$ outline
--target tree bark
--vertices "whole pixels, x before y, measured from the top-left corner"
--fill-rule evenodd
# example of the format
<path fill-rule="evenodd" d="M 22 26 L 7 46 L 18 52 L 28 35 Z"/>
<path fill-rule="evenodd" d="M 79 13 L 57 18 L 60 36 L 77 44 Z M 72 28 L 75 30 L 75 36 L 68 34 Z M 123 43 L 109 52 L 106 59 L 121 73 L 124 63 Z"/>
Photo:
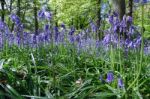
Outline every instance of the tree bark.
<path fill-rule="evenodd" d="M 122 20 L 124 15 L 125 15 L 126 11 L 126 7 L 125 0 L 112 0 L 112 3 L 114 11 L 118 13 L 119 15 L 119 19 Z"/>
<path fill-rule="evenodd" d="M 57 16 L 57 8 L 55 6 L 55 26 L 58 27 Z"/>
<path fill-rule="evenodd" d="M 25 20 L 25 17 L 27 9 L 27 1 L 24 5 L 24 10 L 22 16 L 22 22 L 26 21 Z"/>
<path fill-rule="evenodd" d="M 5 10 L 4 6 L 5 4 L 5 0 L 1 0 L 1 4 L 2 12 L 1 19 L 4 23 L 5 17 Z"/>
<path fill-rule="evenodd" d="M 97 23 L 97 27 L 99 28 L 100 27 L 101 19 L 101 0 L 97 0 L 97 8 L 98 6 L 97 15 L 98 18 Z"/>
<path fill-rule="evenodd" d="M 34 22 L 35 26 L 35 34 L 38 35 L 38 30 L 39 28 L 38 23 L 37 10 L 36 0 L 34 0 L 34 14 L 35 24 Z"/>
<path fill-rule="evenodd" d="M 100 40 L 102 36 L 101 34 L 100 36 L 100 31 L 101 19 L 101 0 L 97 0 L 97 8 L 98 6 L 97 15 L 98 18 L 97 23 L 97 34 L 96 37 L 97 35 L 96 39 L 97 38 Z"/>
<path fill-rule="evenodd" d="M 129 1 L 129 11 L 128 15 L 132 17 L 133 9 L 133 0 L 129 0 L 128 3 Z"/>
<path fill-rule="evenodd" d="M 12 12 L 12 7 L 14 0 L 10 0 L 10 10 L 9 8 L 10 12 L 9 11 L 10 15 Z M 11 28 L 11 33 L 13 31 L 14 27 L 14 23 L 12 23 Z M 8 25 L 9 27 L 10 24 L 10 18 L 9 16 Z"/>
<path fill-rule="evenodd" d="M 20 14 L 21 6 L 20 7 L 21 0 L 18 0 L 17 3 L 17 14 L 20 18 Z"/>

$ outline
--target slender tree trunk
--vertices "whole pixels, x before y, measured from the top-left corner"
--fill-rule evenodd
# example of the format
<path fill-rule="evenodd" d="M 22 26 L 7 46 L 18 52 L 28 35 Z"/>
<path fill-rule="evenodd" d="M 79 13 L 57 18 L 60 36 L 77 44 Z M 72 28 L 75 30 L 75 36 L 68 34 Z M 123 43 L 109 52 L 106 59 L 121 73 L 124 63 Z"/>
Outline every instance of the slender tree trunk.
<path fill-rule="evenodd" d="M 55 26 L 58 27 L 57 16 L 57 7 L 55 7 Z"/>
<path fill-rule="evenodd" d="M 20 7 L 21 0 L 18 0 L 17 3 L 17 14 L 20 18 L 20 14 L 21 6 Z"/>
<path fill-rule="evenodd" d="M 101 18 L 101 0 L 97 0 L 97 8 L 98 6 L 97 15 L 98 19 L 97 22 L 97 27 L 100 28 Z"/>
<path fill-rule="evenodd" d="M 12 1 L 14 0 L 10 0 L 10 2 L 9 13 L 13 12 L 12 11 L 12 4 L 13 2 Z M 8 23 L 8 27 L 10 24 L 10 18 L 9 16 Z"/>
<path fill-rule="evenodd" d="M 1 4 L 2 12 L 1 19 L 4 23 L 5 17 L 5 10 L 4 6 L 5 4 L 5 0 L 1 0 Z"/>
<path fill-rule="evenodd" d="M 120 16 L 121 21 L 123 17 L 126 13 L 126 5 L 125 0 L 120 0 L 120 5 L 119 9 L 120 8 L 119 14 Z"/>
<path fill-rule="evenodd" d="M 83 27 L 84 21 L 84 20 L 81 16 L 79 17 L 80 25 L 79 23 L 80 29 L 83 29 L 84 25 Z"/>
<path fill-rule="evenodd" d="M 12 11 L 12 5 L 14 0 L 11 0 L 10 3 L 10 15 Z M 11 33 L 13 31 L 14 27 L 14 23 L 12 23 L 11 28 Z M 8 24 L 10 24 L 10 16 L 9 19 Z"/>
<path fill-rule="evenodd" d="M 76 22 L 75 27 L 76 25 L 77 31 L 79 28 L 79 15 L 77 15 Z"/>
<path fill-rule="evenodd" d="M 74 23 L 74 18 L 71 18 L 71 24 L 73 27 Z"/>
<path fill-rule="evenodd" d="M 34 14 L 35 24 L 34 22 L 35 26 L 35 34 L 38 35 L 38 30 L 39 28 L 38 23 L 37 10 L 36 0 L 34 0 Z"/>
<path fill-rule="evenodd" d="M 133 9 L 133 0 L 129 0 L 128 3 L 129 1 L 129 11 L 128 15 L 132 17 Z"/>
<path fill-rule="evenodd" d="M 97 28 L 97 32 L 96 39 L 97 37 L 100 41 L 102 34 L 101 36 L 100 31 L 101 19 L 101 0 L 97 0 L 97 8 L 98 6 L 97 15 L 98 19 L 97 22 L 97 26 L 98 30 Z"/>
<path fill-rule="evenodd" d="M 23 12 L 22 18 L 22 22 L 24 22 L 27 9 L 27 4 L 24 5 L 25 8 Z"/>

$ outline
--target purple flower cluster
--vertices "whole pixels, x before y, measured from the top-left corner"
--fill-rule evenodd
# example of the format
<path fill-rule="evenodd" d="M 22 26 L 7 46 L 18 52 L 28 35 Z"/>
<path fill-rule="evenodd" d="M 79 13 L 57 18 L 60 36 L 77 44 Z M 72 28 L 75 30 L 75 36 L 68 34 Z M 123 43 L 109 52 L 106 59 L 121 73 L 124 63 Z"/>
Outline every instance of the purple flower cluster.
<path fill-rule="evenodd" d="M 60 43 L 67 44 L 65 43 L 69 41 L 72 45 L 72 43 L 76 43 L 77 47 L 80 48 L 84 48 L 83 46 L 85 42 L 88 44 L 84 38 L 84 40 L 82 39 L 81 41 L 81 39 L 84 34 L 85 33 L 81 32 L 77 34 L 75 34 L 76 31 L 74 27 L 71 27 L 70 30 L 67 30 L 64 23 L 63 25 L 62 23 L 61 27 L 53 27 L 53 30 L 50 30 L 50 25 L 48 24 L 45 25 L 43 29 L 38 35 L 31 33 L 24 32 L 23 25 L 21 22 L 20 18 L 17 15 L 13 14 L 12 13 L 10 17 L 15 26 L 15 28 L 13 32 L 8 32 L 5 30 L 9 30 L 9 29 L 5 23 L 1 21 L 0 22 L 0 32 L 5 32 L 9 33 L 6 35 L 5 36 L 5 38 L 3 37 L 2 33 L 0 33 L 0 43 L 1 47 L 2 47 L 4 43 L 3 39 L 4 39 L 7 41 L 8 41 L 9 46 L 15 45 L 19 46 L 21 45 L 26 46 L 35 47 L 48 44 L 55 43 L 56 45 Z M 4 33 L 5 35 L 7 33 Z M 81 43 L 82 41 L 82 45 Z"/>
<path fill-rule="evenodd" d="M 106 82 L 111 83 L 114 79 L 114 77 L 113 72 L 109 72 L 108 71 L 107 76 Z"/>
<path fill-rule="evenodd" d="M 51 20 L 52 16 L 52 13 L 48 11 L 44 10 L 46 9 L 42 9 L 38 12 L 38 16 L 40 19 L 44 19 Z"/>
<path fill-rule="evenodd" d="M 0 20 L 0 32 L 4 32 L 6 34 L 10 33 L 10 32 L 7 25 L 6 24 L 6 23 Z"/>
<path fill-rule="evenodd" d="M 110 30 L 109 28 L 106 32 L 105 30 L 105 35 L 103 41 L 102 41 L 104 46 L 110 46 L 108 45 L 112 44 L 117 47 L 121 47 L 123 46 L 128 49 L 129 48 L 135 48 L 140 47 L 141 41 L 141 34 L 137 31 L 135 26 L 133 25 L 132 24 L 133 20 L 132 17 L 124 15 L 123 19 L 120 21 L 118 17 L 118 14 L 117 13 L 113 13 L 113 15 L 109 16 L 109 22 L 111 25 Z"/>
<path fill-rule="evenodd" d="M 92 32 L 96 32 L 97 30 L 97 26 L 93 23 L 95 22 L 90 21 L 90 24 Z"/>
<path fill-rule="evenodd" d="M 73 47 L 76 47 L 80 52 L 81 50 L 89 52 L 90 53 L 93 51 L 97 51 L 100 47 L 102 48 L 103 46 L 106 47 L 112 44 L 116 47 L 120 46 L 120 47 L 124 46 L 127 48 L 136 48 L 140 46 L 141 42 L 141 34 L 136 31 L 136 27 L 132 25 L 132 21 L 133 21 L 132 17 L 128 16 L 124 16 L 122 21 L 120 21 L 118 17 L 118 13 L 113 13 L 113 15 L 109 16 L 109 22 L 111 26 L 108 30 L 105 31 L 106 34 L 105 35 L 102 41 L 95 40 L 93 37 L 94 32 L 98 31 L 97 30 L 97 26 L 93 23 L 95 22 L 90 21 L 89 27 L 83 30 L 76 30 L 76 28 L 72 26 L 68 29 L 68 27 L 67 29 L 64 23 L 63 23 L 59 26 L 50 27 L 50 23 L 49 25 L 48 23 L 44 25 L 43 30 L 39 31 L 39 33 L 38 35 L 31 32 L 32 33 L 25 32 L 23 25 L 21 22 L 20 18 L 16 15 L 15 14 L 11 14 L 10 17 L 15 26 L 13 31 L 12 33 L 10 32 L 8 27 L 4 22 L 0 21 L 0 32 L 4 32 L 5 36 L 1 35 L 4 33 L 1 33 L 0 38 L 1 46 L 5 45 L 3 39 L 7 40 L 10 46 L 11 45 L 16 45 L 20 46 L 22 43 L 24 46 L 37 47 L 43 45 L 52 44 L 56 44 L 56 45 L 60 44 L 64 44 L 66 47 L 66 44 L 70 45 L 71 44 L 76 45 Z M 40 10 L 38 14 L 39 18 L 43 18 L 47 20 L 51 19 L 51 13 L 43 9 L 41 10 Z M 109 83 L 109 78 L 108 81 Z"/>
<path fill-rule="evenodd" d="M 112 71 L 109 71 L 107 74 L 107 76 L 105 82 L 109 84 L 113 82 L 115 79 L 114 80 L 114 75 Z M 117 83 L 119 88 L 123 88 L 124 86 L 123 79 L 119 76 L 117 79 Z M 99 80 L 102 82 L 104 82 L 103 76 L 101 74 Z"/>
<path fill-rule="evenodd" d="M 118 80 L 118 86 L 119 88 L 123 88 L 124 86 L 124 85 L 123 81 L 121 77 L 119 77 Z"/>
<path fill-rule="evenodd" d="M 135 3 L 140 3 L 144 4 L 149 2 L 149 0 L 134 0 Z"/>

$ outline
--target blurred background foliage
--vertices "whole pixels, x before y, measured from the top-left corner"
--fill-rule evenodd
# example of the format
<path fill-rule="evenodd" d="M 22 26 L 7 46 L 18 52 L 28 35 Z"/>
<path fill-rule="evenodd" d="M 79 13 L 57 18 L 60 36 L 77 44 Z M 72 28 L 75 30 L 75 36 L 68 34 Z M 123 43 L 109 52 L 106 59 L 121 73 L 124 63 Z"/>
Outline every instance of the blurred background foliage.
<path fill-rule="evenodd" d="M 86 28 L 91 20 L 95 22 L 97 22 L 99 16 L 97 12 L 100 11 L 100 16 L 102 19 L 102 21 L 106 21 L 107 17 L 109 13 L 112 8 L 111 0 L 4 0 L 5 2 L 4 6 L 5 8 L 5 19 L 7 24 L 8 22 L 8 26 L 11 26 L 10 18 L 9 17 L 10 13 L 17 13 L 18 17 L 19 15 L 23 23 L 24 23 L 26 28 L 30 30 L 32 29 L 34 18 L 34 8 L 35 4 L 37 6 L 37 10 L 40 10 L 41 8 L 45 8 L 53 13 L 53 24 L 51 21 L 51 24 L 59 25 L 62 23 L 64 23 L 69 26 L 73 25 L 78 29 Z M 136 25 L 140 25 L 141 17 L 140 5 L 136 4 L 135 3 L 133 8 L 134 16 L 134 21 Z M 150 14 L 148 13 L 150 10 L 149 4 L 145 5 L 145 20 L 146 30 L 149 31 L 149 27 L 150 19 L 149 21 Z M 0 6 L 0 14 L 1 16 L 3 11 L 1 7 Z M 128 4 L 127 6 L 128 0 L 126 0 L 126 7 L 128 10 Z M 41 24 L 45 22 L 40 22 L 40 24 L 38 25 L 42 26 Z"/>
<path fill-rule="evenodd" d="M 9 15 L 12 13 L 16 13 L 21 19 L 24 24 L 24 27 L 26 27 L 26 30 L 34 30 L 34 18 L 35 20 L 34 13 L 34 6 L 36 6 L 38 11 L 43 8 L 44 8 L 47 10 L 52 12 L 53 17 L 53 21 L 50 22 L 51 25 L 55 25 L 57 26 L 63 23 L 64 23 L 68 26 L 70 26 L 74 25 L 78 30 L 83 29 L 89 26 L 89 23 L 91 20 L 97 24 L 98 24 L 98 20 L 100 16 L 101 20 L 100 18 L 101 24 L 101 28 L 104 29 L 108 26 L 110 25 L 106 23 L 108 16 L 112 9 L 112 4 L 110 1 L 112 0 L 4 0 L 4 12 L 2 8 L 2 3 L 1 1 L 0 12 L 1 17 L 3 12 L 5 13 L 5 18 L 7 25 L 8 23 L 9 28 L 13 28 L 13 24 L 11 23 Z M 150 16 L 149 11 L 150 13 L 150 7 L 148 2 L 144 7 L 145 15 L 144 20 L 146 32 L 144 36 L 149 39 L 150 35 L 150 24 L 149 26 L 150 20 Z M 141 13 L 140 5 L 138 4 L 133 3 L 133 10 L 134 24 L 141 26 Z M 44 20 L 40 21 L 39 19 L 39 29 L 40 29 L 44 28 L 42 26 L 45 22 Z M 128 5 L 128 0 L 126 0 L 126 10 L 128 11 L 129 6 Z"/>

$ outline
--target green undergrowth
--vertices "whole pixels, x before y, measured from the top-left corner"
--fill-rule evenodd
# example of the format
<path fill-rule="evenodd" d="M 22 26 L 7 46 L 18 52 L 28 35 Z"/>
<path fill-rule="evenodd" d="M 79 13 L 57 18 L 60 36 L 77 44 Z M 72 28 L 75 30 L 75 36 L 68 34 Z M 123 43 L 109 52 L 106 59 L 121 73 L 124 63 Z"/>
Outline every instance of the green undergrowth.
<path fill-rule="evenodd" d="M 150 88 L 149 90 L 150 82 L 150 58 L 148 55 L 144 55 L 142 61 L 142 65 L 140 69 L 140 53 L 137 51 L 133 51 L 125 52 L 121 50 L 113 49 L 109 51 L 105 51 L 101 49 L 95 50 L 90 50 L 86 51 L 80 50 L 80 51 L 72 45 L 68 46 L 58 45 L 60 46 L 42 46 L 38 48 L 21 48 L 15 47 L 9 48 L 5 50 L 0 51 L 0 68 L 1 66 L 0 73 L 0 99 L 4 99 L 7 97 L 14 99 L 22 99 L 27 98 L 32 99 L 30 98 L 37 99 L 110 99 L 123 98 L 130 99 L 128 98 L 139 99 L 143 99 L 141 98 L 148 99 L 150 96 Z M 114 81 L 111 83 L 106 83 L 107 73 L 110 71 L 112 71 L 114 75 Z M 117 84 L 118 75 L 123 79 L 124 87 L 120 89 Z M 102 80 L 99 78 L 102 77 Z"/>

